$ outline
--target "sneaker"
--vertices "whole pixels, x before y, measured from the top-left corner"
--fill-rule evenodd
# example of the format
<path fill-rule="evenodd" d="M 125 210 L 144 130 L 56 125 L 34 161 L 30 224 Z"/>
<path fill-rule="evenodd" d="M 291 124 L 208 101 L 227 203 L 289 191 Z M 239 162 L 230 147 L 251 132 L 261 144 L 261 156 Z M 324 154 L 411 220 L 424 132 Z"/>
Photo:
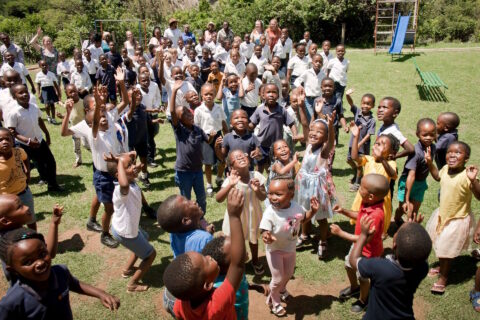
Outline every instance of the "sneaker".
<path fill-rule="evenodd" d="M 50 123 L 56 125 L 57 123 L 56 119 L 54 118 L 52 118 Z"/>
<path fill-rule="evenodd" d="M 86 225 L 87 229 L 87 230 L 95 232 L 99 232 L 99 233 L 103 231 L 102 227 L 101 226 L 98 222 L 89 220 Z"/>
<path fill-rule="evenodd" d="M 254 270 L 255 275 L 263 275 L 265 271 L 264 268 L 263 264 L 259 263 L 255 264 L 252 262 L 251 261 L 251 265 Z"/>
<path fill-rule="evenodd" d="M 143 210 L 148 217 L 152 219 L 157 219 L 156 211 L 151 207 L 147 205 L 146 205 L 142 207 Z"/>
<path fill-rule="evenodd" d="M 361 300 L 357 300 L 356 302 L 352 304 L 351 311 L 351 312 L 355 313 L 359 313 L 364 311 L 366 309 L 367 305 L 367 304 L 362 302 Z"/>
<path fill-rule="evenodd" d="M 206 193 L 207 191 L 207 195 L 208 197 L 212 197 L 213 195 L 213 190 L 212 186 L 207 186 Z"/>
<path fill-rule="evenodd" d="M 47 183 L 45 181 L 40 179 L 38 182 L 38 185 L 41 186 L 45 185 Z"/>
<path fill-rule="evenodd" d="M 47 121 L 48 123 L 52 123 L 52 118 L 48 116 L 47 117 Z"/>
<path fill-rule="evenodd" d="M 119 242 L 114 239 L 110 234 L 106 233 L 101 235 L 101 243 L 108 247 L 112 248 L 116 248 L 119 246 Z"/>
<path fill-rule="evenodd" d="M 217 176 L 215 180 L 215 182 L 217 187 L 221 187 L 223 183 L 223 179 L 222 178 Z"/>
<path fill-rule="evenodd" d="M 51 192 L 61 192 L 65 191 L 65 189 L 57 184 L 50 186 L 49 184 L 48 189 L 48 191 Z"/>
<path fill-rule="evenodd" d="M 360 186 L 358 183 L 355 183 L 351 185 L 349 189 L 350 192 L 354 192 L 358 191 L 358 190 Z"/>
<path fill-rule="evenodd" d="M 151 185 L 150 181 L 149 181 L 148 177 L 142 178 L 143 177 L 139 177 L 138 180 L 142 183 L 145 188 L 149 188 Z"/>
<path fill-rule="evenodd" d="M 157 168 L 158 166 L 159 165 L 152 161 L 150 162 L 148 162 L 147 166 L 153 168 Z"/>

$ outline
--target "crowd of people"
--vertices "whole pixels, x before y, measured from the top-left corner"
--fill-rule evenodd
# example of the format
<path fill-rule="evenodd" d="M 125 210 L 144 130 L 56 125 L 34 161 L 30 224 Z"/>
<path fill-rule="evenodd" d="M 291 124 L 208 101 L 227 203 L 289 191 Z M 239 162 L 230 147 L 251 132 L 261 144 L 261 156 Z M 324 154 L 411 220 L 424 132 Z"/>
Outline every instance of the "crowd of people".
<path fill-rule="evenodd" d="M 91 35 L 69 59 L 54 47 L 51 37 L 43 36 L 41 27 L 29 44 L 42 55 L 34 82 L 25 66 L 23 50 L 1 32 L 0 107 L 2 124 L 0 135 L 0 259 L 10 287 L 0 303 L 0 319 L 71 319 L 69 291 L 98 298 L 111 311 L 121 306 L 118 298 L 76 279 L 65 265 L 50 265 L 57 252 L 58 232 L 63 208 L 55 205 L 47 237 L 37 232 L 34 199 L 29 187 L 31 163 L 52 194 L 66 192 L 57 182 L 55 158 L 49 147 L 51 140 L 49 132 L 57 127 L 47 126 L 38 104 L 44 105 L 49 125 L 61 120 L 61 137 L 72 136 L 76 167 L 83 165 L 82 152 L 92 153 L 94 194 L 86 226 L 89 231 L 101 233 L 101 243 L 113 249 L 121 245 L 130 251 L 121 275 L 129 279 L 126 291 L 136 293 L 149 290 L 142 278 L 155 262 L 156 252 L 146 232 L 139 227 L 142 210 L 169 234 L 174 258 L 163 273 L 165 309 L 176 319 L 248 319 L 249 289 L 265 293 L 266 307 L 277 317 L 285 316 L 290 294 L 286 287 L 294 274 L 297 248 L 316 244 L 311 225 L 317 220 L 319 232 L 316 254 L 321 261 L 328 256 L 328 238 L 335 235 L 353 244 L 344 259 L 349 286 L 339 292 L 340 300 L 356 299 L 350 311 L 364 314 L 365 319 L 413 319 L 413 296 L 426 275 L 438 278 L 430 290 L 434 294 L 445 293 L 451 264 L 473 241 L 480 244 L 480 223 L 477 227 L 471 209 L 472 195 L 480 201 L 480 185 L 477 167 L 469 164 L 470 146 L 458 139 L 459 116 L 453 112 L 441 112 L 436 119 L 419 118 L 416 129 L 417 143 L 409 142 L 395 121 L 402 111 L 400 100 L 390 96 L 379 99 L 369 92 L 358 98 L 348 80 L 349 61 L 343 44 L 336 45 L 333 55 L 328 39 L 317 45 L 306 31 L 301 39 L 291 39 L 287 28 L 281 28 L 274 18 L 266 29 L 259 19 L 251 33 L 235 34 L 226 20 L 218 31 L 210 21 L 202 35 L 192 33 L 188 24 L 182 33 L 173 17 L 165 31 L 155 26 L 150 41 L 143 47 L 130 30 L 126 32 L 126 40 L 120 48 L 109 33 Z M 155 138 L 161 123 L 170 126 L 176 143 L 175 182 L 180 191 L 163 200 L 157 211 L 148 204 L 140 187 L 151 188 L 147 169 L 157 167 Z M 339 206 L 332 169 L 336 162 L 346 160 L 352 168 L 350 191 L 356 194 L 351 209 Z M 440 182 L 439 205 L 424 228 L 419 210 L 428 188 L 427 176 Z M 259 241 L 263 241 L 271 280 L 268 286 L 248 282 L 245 273 L 247 240 L 249 245 L 249 263 L 257 276 L 266 273 L 259 256 Z M 206 198 L 215 196 L 217 203 L 228 201 L 221 231 L 209 223 Z M 328 222 L 336 213 L 346 216 L 355 227 L 351 234 Z M 339 134 L 350 134 L 347 159 L 335 158 Z M 383 246 L 392 220 L 397 227 L 393 240 L 393 254 L 384 257 Z M 475 287 L 470 294 L 474 309 L 480 312 L 480 270 L 476 273 Z M 433 247 L 440 266 L 430 269 L 427 260 Z M 406 156 L 405 165 L 399 176 L 396 160 Z M 394 209 L 391 202 L 396 193 L 400 205 Z M 96 217 L 102 203 L 104 210 L 99 224 Z M 62 114 L 56 110 L 57 103 L 66 111 Z M 349 107 L 344 109 L 344 94 Z M 354 116 L 349 124 L 345 116 Z"/>

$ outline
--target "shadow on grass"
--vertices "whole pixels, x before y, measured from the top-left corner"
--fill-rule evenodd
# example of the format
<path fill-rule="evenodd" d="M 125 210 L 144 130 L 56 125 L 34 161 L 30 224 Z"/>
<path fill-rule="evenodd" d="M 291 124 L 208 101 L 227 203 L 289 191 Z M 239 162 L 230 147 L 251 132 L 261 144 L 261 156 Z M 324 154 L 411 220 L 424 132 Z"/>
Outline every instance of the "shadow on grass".
<path fill-rule="evenodd" d="M 293 296 L 288 300 L 288 304 L 286 310 L 287 314 L 291 314 L 295 316 L 295 319 L 302 319 L 306 316 L 316 315 L 319 316 L 321 312 L 326 309 L 329 309 L 334 301 L 339 301 L 338 298 L 331 295 L 322 295 L 318 294 L 313 296 L 309 296 L 303 295 Z"/>
<path fill-rule="evenodd" d="M 157 148 L 157 158 L 155 161 L 158 165 L 164 168 L 167 168 L 166 163 L 175 161 L 176 157 L 176 149 L 174 148 L 167 148 L 165 149 Z"/>
<path fill-rule="evenodd" d="M 78 193 L 86 191 L 85 185 L 82 181 L 82 177 L 78 175 L 69 175 L 61 174 L 57 176 L 57 180 L 58 184 L 62 186 L 65 190 L 62 192 L 49 192 L 46 185 L 42 188 L 45 188 L 44 191 L 38 193 L 34 193 L 34 196 L 37 197 L 49 194 L 57 196 L 66 196 L 72 193 Z M 33 177 L 30 182 L 30 186 L 36 184 L 40 181 L 40 177 Z"/>
<path fill-rule="evenodd" d="M 448 279 L 448 284 L 461 284 L 471 280 L 474 276 L 477 269 L 476 264 L 477 261 L 472 258 L 473 257 L 463 255 L 453 259 Z"/>
<path fill-rule="evenodd" d="M 421 55 L 421 53 L 409 53 L 407 54 L 397 55 L 398 58 L 395 58 L 395 55 L 392 55 L 392 62 L 402 62 L 406 61 L 410 59 Z"/>
<path fill-rule="evenodd" d="M 416 85 L 419 95 L 420 100 L 424 101 L 437 102 L 449 102 L 449 101 L 444 92 L 439 88 L 427 88 L 426 86 L 420 85 Z"/>
<path fill-rule="evenodd" d="M 158 254 L 150 269 L 143 278 L 143 282 L 154 288 L 159 288 L 164 286 L 163 279 L 163 275 L 166 268 L 173 259 L 173 255 L 164 256 L 159 259 Z"/>
<path fill-rule="evenodd" d="M 349 167 L 347 168 L 333 168 L 332 170 L 332 174 L 333 178 L 338 177 L 343 177 L 348 176 L 353 174 L 353 172 L 351 168 Z M 337 161 L 342 161 L 339 159 L 337 159 Z"/>
<path fill-rule="evenodd" d="M 77 233 L 72 236 L 72 238 L 61 241 L 58 244 L 57 252 L 58 254 L 62 254 L 68 252 L 80 252 L 85 246 L 85 244 L 83 240 L 80 235 L 80 234 Z"/>

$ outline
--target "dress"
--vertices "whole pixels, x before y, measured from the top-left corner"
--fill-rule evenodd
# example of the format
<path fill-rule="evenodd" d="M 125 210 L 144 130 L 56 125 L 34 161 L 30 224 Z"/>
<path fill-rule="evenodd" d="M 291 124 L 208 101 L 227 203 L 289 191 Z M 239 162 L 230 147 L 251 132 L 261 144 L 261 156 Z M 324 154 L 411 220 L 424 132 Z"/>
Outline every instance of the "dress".
<path fill-rule="evenodd" d="M 315 196 L 318 198 L 320 205 L 319 209 L 315 216 L 317 220 L 327 219 L 333 217 L 333 207 L 336 203 L 335 188 L 332 176 L 328 169 L 328 159 L 323 159 L 321 156 L 322 149 L 320 148 L 313 152 L 312 151 L 312 146 L 309 144 L 306 149 L 301 168 L 297 174 L 295 186 L 295 200 L 299 205 L 303 206 L 306 210 L 310 210 L 310 201 L 311 197 Z"/>

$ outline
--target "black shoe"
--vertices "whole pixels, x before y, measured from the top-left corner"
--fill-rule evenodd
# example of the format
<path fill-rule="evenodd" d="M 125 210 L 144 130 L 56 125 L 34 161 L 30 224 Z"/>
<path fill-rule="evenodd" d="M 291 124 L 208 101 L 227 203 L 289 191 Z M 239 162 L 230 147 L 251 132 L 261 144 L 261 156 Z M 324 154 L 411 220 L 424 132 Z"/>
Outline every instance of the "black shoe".
<path fill-rule="evenodd" d="M 367 304 L 362 302 L 359 300 L 357 300 L 353 305 L 352 303 L 351 312 L 358 313 L 362 312 L 366 309 L 367 305 Z"/>
<path fill-rule="evenodd" d="M 65 189 L 57 184 L 56 185 L 48 186 L 48 191 L 51 192 L 61 192 L 65 191 Z"/>
<path fill-rule="evenodd" d="M 153 162 L 149 162 L 148 165 L 147 163 L 148 167 L 154 168 L 158 167 L 158 163 L 157 165 L 156 163 L 152 161 Z"/>
<path fill-rule="evenodd" d="M 110 234 L 106 233 L 101 235 L 101 243 L 108 247 L 113 248 L 115 248 L 119 246 L 119 242 L 114 239 Z"/>
<path fill-rule="evenodd" d="M 146 205 L 142 207 L 143 210 L 148 217 L 152 219 L 157 219 L 156 211 L 151 207 L 147 205 Z"/>
<path fill-rule="evenodd" d="M 339 299 L 342 300 L 346 300 L 352 297 L 359 297 L 360 291 L 360 287 L 355 288 L 357 289 L 352 290 L 350 286 L 340 291 L 339 295 Z"/>
<path fill-rule="evenodd" d="M 89 231 L 98 232 L 102 232 L 103 230 L 101 226 L 98 222 L 94 221 L 88 221 L 86 225 L 86 226 Z"/>
<path fill-rule="evenodd" d="M 145 188 L 149 188 L 151 186 L 150 182 L 148 178 L 144 178 L 140 177 L 137 179 L 142 183 Z"/>

